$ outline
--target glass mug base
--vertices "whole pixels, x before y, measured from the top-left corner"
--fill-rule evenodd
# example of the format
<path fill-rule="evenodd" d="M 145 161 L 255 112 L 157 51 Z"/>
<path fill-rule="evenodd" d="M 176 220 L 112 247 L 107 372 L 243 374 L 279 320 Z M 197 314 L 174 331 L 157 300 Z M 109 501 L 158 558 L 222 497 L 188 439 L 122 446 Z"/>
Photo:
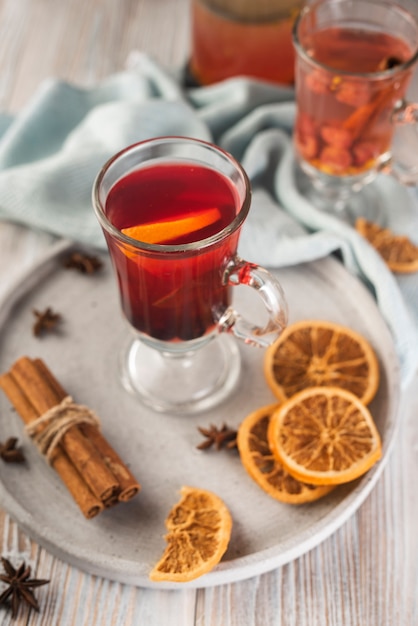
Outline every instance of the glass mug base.
<path fill-rule="evenodd" d="M 170 414 L 194 414 L 213 408 L 228 398 L 236 388 L 240 377 L 241 363 L 239 350 L 233 338 L 225 334 L 213 335 L 208 342 L 198 347 L 176 352 L 157 349 L 137 338 L 131 339 L 122 351 L 120 359 L 120 374 L 124 388 L 154 410 Z"/>
<path fill-rule="evenodd" d="M 372 171 L 360 176 L 347 177 L 346 181 L 337 177 L 327 175 L 316 170 L 306 162 L 299 161 L 296 174 L 297 185 L 302 194 L 318 209 L 335 216 L 353 226 L 357 218 L 363 217 L 369 221 L 385 224 L 386 219 L 382 212 L 381 201 L 374 186 L 369 184 L 377 177 L 377 171 Z"/>

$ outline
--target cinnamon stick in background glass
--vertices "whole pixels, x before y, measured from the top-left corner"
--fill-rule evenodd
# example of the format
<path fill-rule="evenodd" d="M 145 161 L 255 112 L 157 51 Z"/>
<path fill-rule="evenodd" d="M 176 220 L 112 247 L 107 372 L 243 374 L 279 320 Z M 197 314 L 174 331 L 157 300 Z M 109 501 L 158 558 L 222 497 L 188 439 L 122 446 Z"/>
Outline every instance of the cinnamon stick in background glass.
<path fill-rule="evenodd" d="M 201 85 L 206 85 L 235 76 L 242 75 L 283 84 L 292 85 L 294 80 L 294 53 L 291 32 L 296 17 L 305 0 L 192 0 L 191 37 L 191 55 L 188 71 L 192 80 Z"/>
<path fill-rule="evenodd" d="M 141 486 L 100 432 L 96 426 L 85 426 L 81 424 L 71 426 L 53 452 L 51 460 L 51 464 L 58 473 L 86 518 L 92 518 L 105 508 L 119 501 L 127 501 L 139 492 Z M 25 423 L 29 424 L 52 408 L 58 405 L 68 395 L 41 359 L 32 360 L 27 357 L 22 357 L 14 363 L 9 372 L 0 376 L 0 386 Z"/>

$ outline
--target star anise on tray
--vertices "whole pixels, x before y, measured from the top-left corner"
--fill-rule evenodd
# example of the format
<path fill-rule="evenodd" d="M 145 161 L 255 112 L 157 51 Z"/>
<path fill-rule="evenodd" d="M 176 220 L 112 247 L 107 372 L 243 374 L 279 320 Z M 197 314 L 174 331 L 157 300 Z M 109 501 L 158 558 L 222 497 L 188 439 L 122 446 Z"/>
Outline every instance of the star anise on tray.
<path fill-rule="evenodd" d="M 75 269 L 80 272 L 86 274 L 92 274 L 99 270 L 102 266 L 102 261 L 96 256 L 86 254 L 81 252 L 75 251 L 64 261 L 64 267 L 68 269 Z"/>
<path fill-rule="evenodd" d="M 44 332 L 53 330 L 61 320 L 61 315 L 53 311 L 51 307 L 47 307 L 44 311 L 33 310 L 33 313 L 36 318 L 36 320 L 33 326 L 33 334 L 38 337 Z"/>
<path fill-rule="evenodd" d="M 0 458 L 4 461 L 8 463 L 21 463 L 25 461 L 25 457 L 21 449 L 17 447 L 18 439 L 15 437 L 9 437 L 4 443 L 0 442 Z"/>
<path fill-rule="evenodd" d="M 24 560 L 16 570 L 7 558 L 1 557 L 1 562 L 4 569 L 4 574 L 0 574 L 0 581 L 6 582 L 7 587 L 0 595 L 0 605 L 10 602 L 12 617 L 16 617 L 18 613 L 20 605 L 24 602 L 35 610 L 39 612 L 39 604 L 33 593 L 32 589 L 46 584 L 50 582 L 49 580 L 39 579 L 30 579 L 31 567 L 26 565 Z"/>
<path fill-rule="evenodd" d="M 215 425 L 211 424 L 209 428 L 198 427 L 199 432 L 205 437 L 205 440 L 197 446 L 198 449 L 203 450 L 207 449 L 213 446 L 218 450 L 222 448 L 233 449 L 237 447 L 237 431 L 228 427 L 225 423 L 220 429 Z"/>

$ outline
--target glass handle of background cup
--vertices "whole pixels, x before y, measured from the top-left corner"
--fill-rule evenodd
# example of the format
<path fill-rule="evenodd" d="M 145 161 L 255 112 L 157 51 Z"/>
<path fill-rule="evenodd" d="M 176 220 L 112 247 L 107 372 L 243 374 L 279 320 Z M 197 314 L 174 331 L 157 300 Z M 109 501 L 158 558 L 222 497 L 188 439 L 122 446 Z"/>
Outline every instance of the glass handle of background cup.
<path fill-rule="evenodd" d="M 264 268 L 236 257 L 229 262 L 224 274 L 224 283 L 230 286 L 242 285 L 251 287 L 257 291 L 261 298 L 268 315 L 268 319 L 264 326 L 260 326 L 246 319 L 231 306 L 224 313 L 218 324 L 220 330 L 224 332 L 232 332 L 234 336 L 248 344 L 264 348 L 272 344 L 286 327 L 288 319 L 288 309 L 283 290 L 278 280 Z"/>
<path fill-rule="evenodd" d="M 394 142 L 390 159 L 381 166 L 380 171 L 393 177 L 403 185 L 410 186 L 418 185 L 418 160 L 415 158 L 418 151 L 418 104 L 401 100 L 396 107 L 392 116 L 392 121 L 395 126 L 395 131 Z M 411 163 L 411 157 L 416 161 Z M 415 129 L 415 133 L 410 131 Z"/>

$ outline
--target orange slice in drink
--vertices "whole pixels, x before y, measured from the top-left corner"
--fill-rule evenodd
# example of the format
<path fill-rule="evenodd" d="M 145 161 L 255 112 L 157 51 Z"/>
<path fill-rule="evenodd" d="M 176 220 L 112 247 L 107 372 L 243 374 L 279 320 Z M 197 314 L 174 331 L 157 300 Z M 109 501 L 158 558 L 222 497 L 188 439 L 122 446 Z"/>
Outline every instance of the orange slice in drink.
<path fill-rule="evenodd" d="M 168 242 L 189 234 L 200 230 L 218 221 L 222 217 L 218 208 L 209 208 L 195 215 L 182 217 L 176 219 L 146 223 L 121 229 L 122 233 L 136 240 L 151 244 L 156 244 Z"/>
<path fill-rule="evenodd" d="M 275 455 L 291 475 L 301 481 L 319 485 L 336 485 L 354 480 L 369 470 L 381 456 L 381 443 L 379 434 L 369 410 L 355 395 L 342 389 L 329 387 L 307 388 L 282 404 L 272 415 L 268 430 L 268 439 L 269 445 Z"/>
<path fill-rule="evenodd" d="M 274 394 L 282 401 L 305 388 L 320 386 L 333 386 L 342 388 L 355 394 L 364 404 L 368 404 L 376 393 L 379 382 L 379 368 L 376 356 L 371 346 L 363 336 L 349 328 L 329 321 L 305 320 L 288 326 L 274 344 L 267 349 L 264 364 L 265 377 Z"/>
<path fill-rule="evenodd" d="M 256 483 L 269 495 L 279 501 L 292 504 L 300 504 L 315 501 L 331 491 L 334 486 L 317 486 L 301 482 L 289 474 L 282 464 L 271 451 L 267 436 L 271 416 L 278 408 L 277 403 L 262 407 L 248 415 L 241 424 L 238 430 L 237 444 L 243 466 Z"/>
<path fill-rule="evenodd" d="M 167 545 L 162 557 L 150 573 L 150 580 L 157 581 L 188 582 L 207 573 L 219 563 L 229 544 L 232 526 L 232 519 L 228 509 L 222 500 L 212 492 L 191 487 L 181 487 L 181 499 L 171 510 L 166 521 L 168 533 L 165 537 Z"/>
<path fill-rule="evenodd" d="M 364 218 L 358 218 L 355 225 L 356 229 L 377 251 L 382 257 L 388 266 L 393 272 L 402 273 L 410 273 L 418 271 L 418 247 L 406 236 L 395 235 L 390 229 L 382 227 L 374 223 L 366 221 Z"/>

